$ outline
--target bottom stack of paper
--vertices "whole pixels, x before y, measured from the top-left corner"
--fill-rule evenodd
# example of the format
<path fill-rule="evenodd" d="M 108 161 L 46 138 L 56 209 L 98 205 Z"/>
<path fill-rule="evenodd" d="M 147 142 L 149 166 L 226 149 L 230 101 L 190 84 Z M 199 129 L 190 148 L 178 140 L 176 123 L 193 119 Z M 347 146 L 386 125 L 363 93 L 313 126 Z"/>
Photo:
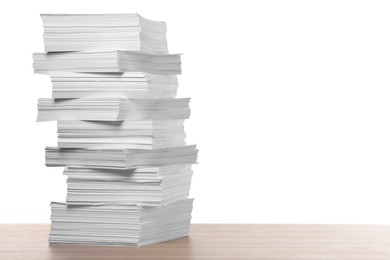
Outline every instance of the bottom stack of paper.
<path fill-rule="evenodd" d="M 171 240 L 188 235 L 191 217 L 193 199 L 184 199 L 165 206 L 148 206 L 136 204 L 106 204 L 84 205 L 68 205 L 64 203 L 53 202 L 51 205 L 52 214 L 51 218 L 52 222 L 51 230 L 49 241 L 53 243 L 69 243 L 92 244 L 126 246 L 143 246 L 151 244 Z"/>

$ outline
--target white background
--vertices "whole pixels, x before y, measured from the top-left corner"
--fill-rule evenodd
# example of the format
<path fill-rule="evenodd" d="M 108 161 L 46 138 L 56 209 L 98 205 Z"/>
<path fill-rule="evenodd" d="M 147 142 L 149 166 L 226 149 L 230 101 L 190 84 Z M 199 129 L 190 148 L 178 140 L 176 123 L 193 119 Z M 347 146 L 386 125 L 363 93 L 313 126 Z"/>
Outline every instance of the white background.
<path fill-rule="evenodd" d="M 171 53 L 183 52 L 183 74 L 180 78 L 180 97 L 192 97 L 192 116 L 186 124 L 188 142 L 198 144 L 200 152 L 192 187 L 192 196 L 196 199 L 192 222 L 249 223 L 390 223 L 390 187 L 390 5 L 384 1 L 147 1 L 91 1 L 74 0 L 61 1 L 45 0 L 23 1 L 1 1 L 0 29 L 1 115 L 0 222 L 49 222 L 49 201 L 65 199 L 66 185 L 61 168 L 45 168 L 44 163 L 44 146 L 56 144 L 56 123 L 35 123 L 37 97 L 50 97 L 51 88 L 49 76 L 33 75 L 31 53 L 43 50 L 42 27 L 39 13 L 100 13 L 137 12 L 149 19 L 166 21 L 168 25 L 168 39 Z"/>

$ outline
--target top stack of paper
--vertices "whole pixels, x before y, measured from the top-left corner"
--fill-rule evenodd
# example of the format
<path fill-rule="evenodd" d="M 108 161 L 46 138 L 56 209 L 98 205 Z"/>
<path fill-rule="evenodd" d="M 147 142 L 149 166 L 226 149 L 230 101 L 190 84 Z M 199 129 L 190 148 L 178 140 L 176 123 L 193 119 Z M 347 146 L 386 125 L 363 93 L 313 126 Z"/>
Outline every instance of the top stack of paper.
<path fill-rule="evenodd" d="M 144 18 L 137 14 L 41 14 L 44 28 L 44 43 L 46 52 L 85 51 L 104 51 L 121 50 L 140 51 L 153 54 L 168 54 L 166 35 L 166 23 L 151 21 Z"/>

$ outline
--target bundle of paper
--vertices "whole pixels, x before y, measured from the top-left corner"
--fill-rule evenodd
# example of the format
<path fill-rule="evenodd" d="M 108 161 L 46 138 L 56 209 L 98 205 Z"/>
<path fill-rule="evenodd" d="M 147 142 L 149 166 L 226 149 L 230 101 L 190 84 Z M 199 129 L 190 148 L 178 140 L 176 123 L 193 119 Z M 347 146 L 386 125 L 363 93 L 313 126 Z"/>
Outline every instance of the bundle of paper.
<path fill-rule="evenodd" d="M 104 123 L 97 121 L 79 121 L 66 120 L 57 122 L 58 134 L 58 147 L 63 148 L 120 148 L 149 149 L 160 148 L 172 146 L 181 146 L 185 145 L 185 138 L 186 136 L 184 131 L 183 120 L 160 120 L 138 121 L 108 121 Z"/>
<path fill-rule="evenodd" d="M 52 97 L 56 99 L 82 98 L 89 97 L 117 97 L 143 99 L 152 98 L 175 98 L 178 85 L 178 81 L 176 75 L 156 75 L 137 72 L 113 73 L 79 73 L 55 71 L 50 73 L 53 88 Z"/>
<path fill-rule="evenodd" d="M 170 166 L 140 168 L 125 170 L 95 169 L 70 167 L 65 169 L 64 173 L 68 178 L 67 203 L 72 204 L 105 203 L 140 203 L 144 205 L 166 205 L 182 199 L 188 198 L 190 187 L 192 174 L 191 165 L 169 165 Z"/>
<path fill-rule="evenodd" d="M 85 51 L 125 50 L 138 51 L 157 54 L 168 54 L 166 34 L 166 23 L 151 21 L 144 18 L 137 14 L 41 14 L 44 30 L 44 43 L 46 52 Z"/>
<path fill-rule="evenodd" d="M 161 55 L 156 55 L 144 53 L 127 51 L 118 51 L 92 52 L 76 52 L 54 53 L 33 53 L 33 67 L 35 72 L 48 74 L 52 71 L 81 72 L 141 72 L 155 74 L 181 74 L 181 59 L 179 54 Z"/>
<path fill-rule="evenodd" d="M 195 145 L 186 145 L 183 122 L 190 116 L 189 98 L 175 98 L 178 85 L 177 74 L 181 74 L 181 58 L 179 54 L 168 55 L 165 23 L 148 21 L 136 14 L 77 14 L 43 14 L 42 18 L 44 26 L 45 53 L 33 53 L 33 67 L 35 72 L 50 75 L 52 82 L 52 98 L 42 98 L 38 100 L 38 121 L 58 120 L 58 147 L 46 147 L 46 166 L 65 166 L 64 174 L 68 177 L 66 203 L 52 203 L 52 224 L 49 242 L 54 243 L 79 243 L 97 245 L 141 246 L 182 237 L 188 234 L 192 208 L 192 199 L 188 199 L 192 175 L 191 165 L 197 162 L 197 150 Z"/>
<path fill-rule="evenodd" d="M 138 120 L 165 119 L 186 119 L 190 116 L 189 98 L 173 99 L 135 99 L 113 98 L 94 98 L 72 99 L 58 100 L 47 98 L 40 98 L 38 101 L 38 115 L 37 120 L 38 122 L 58 120 L 86 120 L 109 121 Z"/>
<path fill-rule="evenodd" d="M 51 218 L 52 224 L 49 241 L 57 243 L 69 243 L 124 246 L 142 246 L 174 239 L 184 236 L 188 233 L 191 216 L 193 199 L 185 199 L 170 204 L 166 206 L 150 206 L 134 204 L 121 204 L 117 203 L 113 204 L 79 205 L 68 205 L 65 203 L 51 203 L 52 214 Z"/>
<path fill-rule="evenodd" d="M 46 147 L 46 165 L 55 167 L 58 166 L 77 166 L 93 168 L 127 169 L 133 168 L 153 166 L 161 166 L 175 164 L 194 164 L 197 160 L 197 150 L 195 145 L 188 145 L 184 146 L 163 148 L 149 150 L 145 149 L 72 149 L 53 147 Z"/>

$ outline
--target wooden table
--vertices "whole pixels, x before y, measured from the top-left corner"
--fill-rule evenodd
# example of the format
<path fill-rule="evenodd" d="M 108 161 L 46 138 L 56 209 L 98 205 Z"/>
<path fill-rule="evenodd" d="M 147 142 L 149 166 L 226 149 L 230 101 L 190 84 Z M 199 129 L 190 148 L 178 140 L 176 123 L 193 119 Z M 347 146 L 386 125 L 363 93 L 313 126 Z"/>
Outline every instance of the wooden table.
<path fill-rule="evenodd" d="M 190 236 L 172 241 L 141 248 L 105 247 L 99 247 L 57 244 L 49 245 L 47 241 L 49 230 L 49 224 L 2 224 L 0 228 L 0 259 L 12 260 L 17 259 L 26 259 L 31 260 L 40 259 L 80 259 L 84 260 L 91 259 L 112 259 L 116 260 L 123 259 L 217 259 L 255 259 L 280 260 L 299 259 L 314 260 L 318 259 L 367 260 L 390 260 L 390 226 L 356 225 L 243 225 L 235 224 L 231 225 L 221 224 L 192 224 Z"/>

